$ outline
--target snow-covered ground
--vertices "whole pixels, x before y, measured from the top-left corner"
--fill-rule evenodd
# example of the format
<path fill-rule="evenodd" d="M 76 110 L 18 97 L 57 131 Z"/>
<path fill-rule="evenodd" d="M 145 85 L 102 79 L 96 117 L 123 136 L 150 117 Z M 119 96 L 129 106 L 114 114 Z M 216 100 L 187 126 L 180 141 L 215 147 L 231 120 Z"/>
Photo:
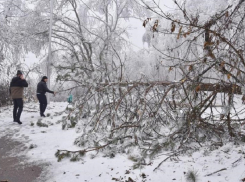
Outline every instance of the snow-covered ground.
<path fill-rule="evenodd" d="M 151 165 L 146 166 L 142 169 L 132 170 L 133 163 L 126 155 L 118 154 L 113 158 L 105 158 L 100 155 L 86 154 L 82 161 L 72 162 L 67 158 L 58 163 L 55 154 L 58 149 L 78 150 L 82 149 L 72 144 L 79 133 L 75 133 L 75 129 L 63 130 L 61 125 L 58 121 L 67 114 L 61 112 L 67 107 L 67 103 L 61 102 L 49 104 L 46 114 L 50 116 L 44 119 L 39 117 L 38 104 L 36 103 L 25 104 L 21 119 L 24 124 L 20 125 L 12 121 L 12 107 L 6 107 L 0 108 L 0 137 L 10 134 L 13 140 L 17 140 L 23 142 L 28 148 L 21 152 L 32 162 L 42 163 L 44 162 L 50 164 L 44 173 L 47 178 L 46 182 L 74 182 L 78 181 L 93 182 L 124 181 L 128 180 L 130 182 L 129 177 L 135 181 L 169 182 L 173 181 L 182 182 L 186 182 L 186 173 L 191 170 L 197 172 L 198 176 L 199 182 L 238 182 L 245 178 L 245 145 L 236 145 L 232 143 L 228 143 L 218 149 L 211 151 L 203 146 L 199 151 L 192 154 L 177 157 L 173 157 L 163 162 L 158 170 L 153 171 L 158 165 L 162 161 L 169 156 L 162 155 L 155 159 Z M 40 118 L 43 123 L 48 123 L 48 127 L 41 127 L 36 124 Z M 223 170 L 208 176 L 207 175 L 219 170 Z"/>

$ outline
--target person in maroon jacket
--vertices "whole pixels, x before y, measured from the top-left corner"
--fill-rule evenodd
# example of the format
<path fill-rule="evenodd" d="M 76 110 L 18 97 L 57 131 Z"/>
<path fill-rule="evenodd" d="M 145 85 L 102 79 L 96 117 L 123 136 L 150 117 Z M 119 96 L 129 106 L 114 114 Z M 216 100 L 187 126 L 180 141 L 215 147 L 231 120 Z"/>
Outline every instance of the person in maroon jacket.
<path fill-rule="evenodd" d="M 13 112 L 13 116 L 14 122 L 18 122 L 16 123 L 21 124 L 23 123 L 20 121 L 21 114 L 23 110 L 23 93 L 24 87 L 28 87 L 28 84 L 25 79 L 21 71 L 19 69 L 17 72 L 17 76 L 13 78 L 10 84 L 10 93 L 13 100 L 14 105 Z"/>
<path fill-rule="evenodd" d="M 47 76 L 43 76 L 41 81 L 38 83 L 37 88 L 37 97 L 39 101 L 40 105 L 40 116 L 43 117 L 47 117 L 44 114 L 45 111 L 47 106 L 47 99 L 45 94 L 47 93 L 45 92 L 51 93 L 55 95 L 55 92 L 50 90 L 47 88 L 47 84 L 46 83 L 48 79 Z"/>

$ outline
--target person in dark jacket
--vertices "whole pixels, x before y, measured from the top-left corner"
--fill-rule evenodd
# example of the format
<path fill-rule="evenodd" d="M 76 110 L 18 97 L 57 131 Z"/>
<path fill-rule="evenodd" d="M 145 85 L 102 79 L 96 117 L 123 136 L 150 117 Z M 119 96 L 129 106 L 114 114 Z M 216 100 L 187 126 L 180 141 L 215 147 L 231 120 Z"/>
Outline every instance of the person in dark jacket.
<path fill-rule="evenodd" d="M 14 122 L 18 122 L 16 123 L 21 124 L 23 123 L 20 121 L 21 114 L 23 109 L 23 93 L 24 87 L 28 87 L 28 84 L 25 79 L 21 71 L 19 69 L 17 72 L 17 77 L 14 77 L 11 82 L 10 85 L 10 93 L 13 100 L 14 105 L 13 112 L 13 116 Z"/>
<path fill-rule="evenodd" d="M 45 92 L 51 93 L 55 95 L 55 92 L 50 90 L 47 88 L 47 84 L 46 83 L 48 79 L 47 76 L 43 76 L 41 81 L 38 83 L 37 88 L 37 97 L 39 101 L 40 105 L 40 116 L 43 117 L 47 117 L 44 114 L 45 111 L 47 106 L 47 99 L 45 94 L 47 93 Z"/>

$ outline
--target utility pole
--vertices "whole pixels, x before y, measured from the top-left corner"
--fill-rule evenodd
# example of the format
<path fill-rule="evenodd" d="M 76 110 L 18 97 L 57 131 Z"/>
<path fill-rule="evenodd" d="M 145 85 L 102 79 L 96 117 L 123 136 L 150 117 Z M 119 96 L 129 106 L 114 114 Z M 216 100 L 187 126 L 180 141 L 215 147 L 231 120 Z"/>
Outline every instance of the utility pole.
<path fill-rule="evenodd" d="M 50 72 L 51 62 L 52 56 L 51 51 L 52 53 L 51 46 L 52 32 L 53 16 L 53 0 L 50 0 L 50 18 L 49 33 L 49 46 L 48 53 L 47 68 L 47 74 L 48 80 L 47 85 L 49 89 L 50 87 L 50 82 L 51 76 L 50 78 L 51 74 Z M 49 105 L 50 102 L 50 96 L 51 95 L 47 94 L 47 99 Z"/>

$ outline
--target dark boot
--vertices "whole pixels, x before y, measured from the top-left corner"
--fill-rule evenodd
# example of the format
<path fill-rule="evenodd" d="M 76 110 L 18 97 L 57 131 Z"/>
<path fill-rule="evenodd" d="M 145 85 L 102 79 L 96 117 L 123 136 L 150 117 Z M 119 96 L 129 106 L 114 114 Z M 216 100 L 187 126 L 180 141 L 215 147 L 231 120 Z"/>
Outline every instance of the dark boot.
<path fill-rule="evenodd" d="M 17 123 L 21 125 L 23 123 L 20 121 L 16 121 Z"/>
<path fill-rule="evenodd" d="M 40 113 L 41 118 L 42 117 L 47 117 L 42 113 Z"/>

